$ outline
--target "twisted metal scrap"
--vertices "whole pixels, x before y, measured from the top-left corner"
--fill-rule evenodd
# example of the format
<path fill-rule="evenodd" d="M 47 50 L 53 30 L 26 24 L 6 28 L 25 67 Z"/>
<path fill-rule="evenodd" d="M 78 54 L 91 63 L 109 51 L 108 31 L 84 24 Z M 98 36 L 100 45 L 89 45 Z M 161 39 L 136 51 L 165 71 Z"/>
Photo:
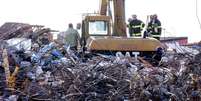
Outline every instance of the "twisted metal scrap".
<path fill-rule="evenodd" d="M 168 54 L 172 57 L 164 64 L 160 64 L 160 66 L 156 67 L 151 66 L 144 63 L 139 62 L 134 59 L 129 57 L 125 57 L 120 59 L 113 57 L 107 57 L 95 56 L 92 58 L 87 60 L 87 62 L 82 62 L 78 59 L 73 60 L 76 61 L 68 64 L 50 65 L 51 71 L 44 72 L 35 80 L 25 79 L 23 84 L 17 86 L 14 90 L 19 97 L 19 99 L 24 100 L 49 100 L 78 101 L 82 100 L 111 101 L 119 101 L 123 100 L 140 101 L 146 101 L 150 100 L 155 101 L 165 101 L 169 100 L 178 101 L 200 101 L 201 73 L 201 60 L 200 62 L 201 55 L 199 54 L 193 57 L 186 54 Z M 72 58 L 71 54 L 68 54 L 68 58 L 70 57 Z M 16 81 L 18 82 L 18 78 Z M 22 86 L 24 87 L 17 87 Z"/>

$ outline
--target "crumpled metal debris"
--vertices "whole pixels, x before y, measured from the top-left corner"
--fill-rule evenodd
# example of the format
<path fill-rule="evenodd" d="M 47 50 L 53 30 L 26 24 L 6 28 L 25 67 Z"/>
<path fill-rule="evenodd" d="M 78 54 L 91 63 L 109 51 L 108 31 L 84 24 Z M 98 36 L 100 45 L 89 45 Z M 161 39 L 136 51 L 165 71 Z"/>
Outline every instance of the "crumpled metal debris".
<path fill-rule="evenodd" d="M 9 88 L 6 84 L 5 70 L 1 64 L 0 69 L 0 99 L 11 100 L 20 100 L 25 101 L 34 100 L 53 101 L 51 100 L 60 101 L 110 101 L 201 101 L 201 52 L 194 54 L 187 52 L 182 53 L 172 52 L 166 52 L 162 59 L 158 65 L 153 65 L 141 57 L 136 60 L 136 58 L 128 56 L 108 56 L 97 54 L 91 57 L 87 58 L 83 62 L 83 57 L 80 57 L 80 54 L 74 51 L 70 50 L 69 46 L 59 44 L 55 42 L 51 42 L 44 44 L 39 43 L 35 40 L 30 51 L 20 50 L 14 48 L 2 46 L 0 50 L 7 49 L 10 72 L 13 73 L 15 65 L 19 65 L 19 71 L 16 77 L 15 87 Z M 4 62 L 2 58 L 2 52 L 0 52 L 0 64 Z"/>
<path fill-rule="evenodd" d="M 180 101 L 199 101 L 201 96 L 200 94 L 201 80 L 201 60 L 200 62 L 201 55 L 199 54 L 192 56 L 187 54 L 175 53 L 169 53 L 165 54 L 166 60 L 160 63 L 160 65 L 155 67 L 151 67 L 139 61 L 132 57 L 123 57 L 107 56 L 100 55 L 89 58 L 86 62 L 82 62 L 78 56 L 70 53 L 72 52 L 65 46 L 56 47 L 56 43 L 51 43 L 42 47 L 37 51 L 31 53 L 33 54 L 40 55 L 37 61 L 33 61 L 33 55 L 30 55 L 31 61 L 22 61 L 20 71 L 17 77 L 17 86 L 13 89 L 6 89 L 1 90 L 4 99 L 12 99 L 16 98 L 22 100 L 66 100 L 70 101 L 87 100 L 96 100 L 101 101 L 110 100 L 121 101 L 125 100 L 140 101 L 152 100 L 153 101 L 167 101 L 171 100 Z M 63 60 L 61 59 L 66 58 Z"/>

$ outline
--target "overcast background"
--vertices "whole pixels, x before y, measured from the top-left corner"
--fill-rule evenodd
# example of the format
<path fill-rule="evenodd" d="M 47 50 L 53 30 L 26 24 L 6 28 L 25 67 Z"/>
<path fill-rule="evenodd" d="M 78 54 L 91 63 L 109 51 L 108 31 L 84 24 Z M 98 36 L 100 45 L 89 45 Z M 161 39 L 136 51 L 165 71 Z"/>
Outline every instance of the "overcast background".
<path fill-rule="evenodd" d="M 73 22 L 75 24 L 81 21 L 83 13 L 90 13 L 97 12 L 99 8 L 99 0 L 0 0 L 0 25 L 6 22 L 21 22 L 25 23 L 34 24 L 44 25 L 51 28 L 56 30 L 65 31 L 69 22 Z M 201 30 L 198 21 L 196 17 L 196 0 L 126 0 L 126 18 L 130 17 L 133 14 L 137 14 L 139 19 L 146 21 L 146 16 L 152 14 L 157 14 L 162 23 L 162 27 L 164 28 L 162 36 L 188 36 L 190 42 L 196 42 L 201 40 Z M 201 19 L 201 1 L 199 0 L 198 1 L 199 18 Z"/>

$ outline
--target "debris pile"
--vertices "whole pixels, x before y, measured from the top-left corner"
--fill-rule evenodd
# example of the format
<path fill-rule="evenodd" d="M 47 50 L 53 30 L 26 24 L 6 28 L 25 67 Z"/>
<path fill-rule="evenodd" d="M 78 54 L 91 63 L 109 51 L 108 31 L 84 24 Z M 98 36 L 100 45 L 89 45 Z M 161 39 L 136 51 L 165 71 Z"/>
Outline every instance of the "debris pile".
<path fill-rule="evenodd" d="M 126 56 L 108 56 L 97 54 L 87 58 L 77 52 L 70 50 L 69 46 L 64 45 L 54 42 L 49 42 L 45 44 L 39 43 L 38 41 L 34 41 L 31 46 L 30 50 L 19 49 L 2 43 L 0 51 L 0 99 L 8 101 L 27 101 L 31 100 L 42 101 L 92 101 L 144 101 L 201 101 L 201 51 L 195 54 L 187 52 L 166 52 L 158 65 L 154 66 L 145 61 L 143 58 L 138 58 L 137 61 L 134 57 Z"/>
<path fill-rule="evenodd" d="M 58 45 L 55 43 L 51 43 L 38 49 L 33 49 L 27 56 L 27 53 L 17 51 L 13 52 L 8 49 L 9 54 L 16 55 L 17 59 L 10 57 L 9 62 L 11 72 L 13 73 L 16 65 L 19 65 L 19 70 L 16 76 L 15 86 L 11 89 L 6 83 L 5 70 L 1 66 L 1 96 L 5 99 L 35 100 L 68 100 L 72 101 L 87 100 L 96 100 L 101 101 L 110 100 L 121 101 L 125 100 L 142 101 L 150 100 L 155 101 L 165 101 L 169 100 L 182 101 L 200 101 L 201 73 L 201 53 L 194 56 L 187 54 L 167 53 L 159 65 L 154 67 L 141 62 L 132 57 L 125 57 L 105 56 L 101 55 L 90 58 L 83 62 L 82 59 L 67 47 Z M 10 60 L 20 60 L 15 62 Z"/>

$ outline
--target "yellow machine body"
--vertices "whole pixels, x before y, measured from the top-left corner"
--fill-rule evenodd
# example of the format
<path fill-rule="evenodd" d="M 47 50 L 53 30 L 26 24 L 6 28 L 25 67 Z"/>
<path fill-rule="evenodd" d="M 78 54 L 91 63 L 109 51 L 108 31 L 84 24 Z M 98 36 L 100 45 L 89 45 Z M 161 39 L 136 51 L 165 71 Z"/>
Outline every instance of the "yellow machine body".
<path fill-rule="evenodd" d="M 88 50 L 92 50 L 103 51 L 107 50 L 108 51 L 136 51 L 140 52 L 147 51 L 145 52 L 153 51 L 157 51 L 155 50 L 159 47 L 161 47 L 161 43 L 157 40 L 153 38 L 129 38 L 110 36 L 112 37 L 104 36 L 92 36 L 88 38 L 87 43 Z"/>
<path fill-rule="evenodd" d="M 84 20 L 83 19 L 82 34 L 82 38 L 84 38 L 85 42 L 85 47 L 90 51 L 129 51 L 136 52 L 134 51 L 141 52 L 147 52 L 152 51 L 150 52 L 156 51 L 156 50 L 158 47 L 162 47 L 161 42 L 153 38 L 147 37 L 148 38 L 136 37 L 131 37 L 119 36 L 115 36 L 111 34 L 111 29 L 113 28 L 110 23 L 111 19 L 109 16 L 99 15 L 95 15 L 97 16 L 86 16 Z M 94 26 L 91 27 L 89 23 L 92 22 L 105 22 L 105 26 L 104 28 L 106 29 L 104 34 L 97 33 L 100 31 L 95 31 L 95 32 L 91 34 L 90 32 L 91 29 L 94 30 Z M 97 26 L 99 25 L 94 25 Z"/>

